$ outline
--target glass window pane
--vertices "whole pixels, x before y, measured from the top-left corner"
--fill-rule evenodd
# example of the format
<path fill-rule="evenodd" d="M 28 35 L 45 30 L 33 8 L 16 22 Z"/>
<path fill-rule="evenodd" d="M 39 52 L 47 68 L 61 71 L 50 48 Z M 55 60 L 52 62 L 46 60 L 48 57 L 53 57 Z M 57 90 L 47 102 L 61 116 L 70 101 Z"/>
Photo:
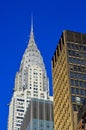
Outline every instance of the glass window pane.
<path fill-rule="evenodd" d="M 72 96 L 72 101 L 75 102 L 75 96 Z"/>
<path fill-rule="evenodd" d="M 71 93 L 74 94 L 75 94 L 75 89 L 73 88 L 71 88 Z"/>
<path fill-rule="evenodd" d="M 70 81 L 72 86 L 74 86 L 74 80 L 72 78 L 71 81 Z"/>
<path fill-rule="evenodd" d="M 79 94 L 79 90 L 80 89 L 76 88 L 76 94 Z"/>
<path fill-rule="evenodd" d="M 78 80 L 75 80 L 75 86 L 78 86 Z"/>
<path fill-rule="evenodd" d="M 83 87 L 83 83 L 84 82 L 80 81 L 79 82 L 80 87 Z"/>

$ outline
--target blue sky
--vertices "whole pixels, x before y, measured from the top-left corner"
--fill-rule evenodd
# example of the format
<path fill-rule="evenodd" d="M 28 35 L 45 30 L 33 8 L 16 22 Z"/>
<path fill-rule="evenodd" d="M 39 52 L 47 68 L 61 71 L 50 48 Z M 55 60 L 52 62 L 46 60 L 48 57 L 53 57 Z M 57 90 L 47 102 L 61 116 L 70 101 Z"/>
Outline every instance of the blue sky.
<path fill-rule="evenodd" d="M 50 92 L 52 95 L 52 90 L 51 65 L 51 59 L 52 57 L 58 42 L 61 34 L 64 29 L 65 31 L 65 29 L 79 32 L 86 33 L 86 0 L 34 0 L 14 0 L 16 1 L 8 0 L 4 0 L 0 2 L 0 130 L 7 130 L 8 110 L 8 106 L 6 105 L 10 102 L 13 92 L 14 83 L 16 71 L 18 71 L 22 57 L 23 53 L 27 46 L 30 32 L 31 14 L 31 12 L 33 12 L 34 26 L 34 30 L 35 40 L 38 47 L 44 59 L 44 61 L 49 79 L 50 79 Z"/>

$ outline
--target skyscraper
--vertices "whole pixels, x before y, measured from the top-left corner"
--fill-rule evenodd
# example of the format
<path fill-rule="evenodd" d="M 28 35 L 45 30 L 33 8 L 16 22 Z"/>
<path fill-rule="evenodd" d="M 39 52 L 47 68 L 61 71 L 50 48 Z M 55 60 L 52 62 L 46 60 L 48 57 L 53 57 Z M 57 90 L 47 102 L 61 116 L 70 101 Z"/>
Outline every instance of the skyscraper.
<path fill-rule="evenodd" d="M 75 130 L 77 122 L 77 112 L 82 104 L 83 102 L 86 97 L 86 34 L 79 33 L 70 31 L 64 31 L 62 34 L 52 59 L 52 63 L 53 79 L 54 98 L 54 124 L 55 130 Z"/>
<path fill-rule="evenodd" d="M 8 126 L 8 130 L 20 130 L 21 125 L 25 114 L 29 104 L 30 104 L 31 98 L 35 98 L 45 100 L 51 100 L 49 96 L 49 83 L 45 68 L 45 67 L 42 56 L 41 56 L 40 52 L 37 47 L 35 43 L 33 31 L 33 23 L 32 21 L 31 28 L 30 37 L 27 48 L 26 49 L 22 58 L 19 71 L 16 74 L 15 80 L 14 91 L 9 107 L 9 111 Z"/>

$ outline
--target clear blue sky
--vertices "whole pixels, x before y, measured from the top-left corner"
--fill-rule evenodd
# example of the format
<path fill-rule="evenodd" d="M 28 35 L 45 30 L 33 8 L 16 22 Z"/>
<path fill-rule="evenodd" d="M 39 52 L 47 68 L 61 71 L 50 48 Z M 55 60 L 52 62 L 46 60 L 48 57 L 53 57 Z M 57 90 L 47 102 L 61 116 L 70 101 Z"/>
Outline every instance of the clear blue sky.
<path fill-rule="evenodd" d="M 19 68 L 21 59 L 25 49 L 27 47 L 27 43 L 29 38 L 30 30 L 31 12 L 33 12 L 34 20 L 34 30 L 35 40 L 38 47 L 44 59 L 45 64 L 50 82 L 50 92 L 52 95 L 52 88 L 51 90 L 52 85 L 51 78 L 51 59 L 52 57 L 60 37 L 62 31 L 66 29 L 81 32 L 86 33 L 86 0 L 4 0 L 0 2 L 0 130 L 7 130 L 8 111 L 8 107 L 7 105 L 10 101 L 13 93 L 14 81 L 16 72 Z"/>

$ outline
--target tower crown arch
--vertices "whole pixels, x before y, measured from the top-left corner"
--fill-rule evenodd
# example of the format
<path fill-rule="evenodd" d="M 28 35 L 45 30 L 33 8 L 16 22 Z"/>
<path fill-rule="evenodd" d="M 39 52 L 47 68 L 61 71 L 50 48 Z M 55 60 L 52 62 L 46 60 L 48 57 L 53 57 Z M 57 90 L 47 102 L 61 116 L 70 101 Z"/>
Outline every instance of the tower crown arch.
<path fill-rule="evenodd" d="M 24 67 L 24 66 L 27 67 L 30 65 L 28 64 L 34 64 L 40 67 L 45 71 L 45 66 L 43 60 L 43 59 L 39 50 L 37 47 L 36 42 L 35 44 L 34 35 L 32 31 L 30 34 L 30 38 L 28 44 L 28 45 L 23 55 L 20 66 L 20 70 L 25 68 Z"/>
<path fill-rule="evenodd" d="M 33 30 L 33 26 L 31 27 L 30 38 L 28 42 L 28 45 L 23 55 L 20 66 L 19 73 L 21 72 L 21 76 L 22 77 L 16 76 L 20 78 L 16 78 L 16 81 L 18 82 L 14 82 L 20 85 L 16 85 L 17 87 L 18 89 L 19 87 L 20 92 L 23 88 L 25 89 L 30 88 L 30 81 L 29 80 L 28 77 L 30 74 L 28 71 L 30 67 L 33 68 L 32 70 L 34 70 L 34 67 L 36 71 L 36 67 L 39 74 L 39 70 L 41 70 L 42 76 L 41 83 L 42 81 L 42 86 L 41 90 L 46 91 L 50 90 L 49 89 L 49 84 L 47 75 L 45 67 L 43 60 L 43 59 L 39 50 L 37 47 L 36 43 L 35 42 Z M 34 82 L 32 79 L 31 81 Z M 32 86 L 33 84 L 33 83 L 31 84 Z M 33 75 L 34 77 L 34 74 Z"/>

